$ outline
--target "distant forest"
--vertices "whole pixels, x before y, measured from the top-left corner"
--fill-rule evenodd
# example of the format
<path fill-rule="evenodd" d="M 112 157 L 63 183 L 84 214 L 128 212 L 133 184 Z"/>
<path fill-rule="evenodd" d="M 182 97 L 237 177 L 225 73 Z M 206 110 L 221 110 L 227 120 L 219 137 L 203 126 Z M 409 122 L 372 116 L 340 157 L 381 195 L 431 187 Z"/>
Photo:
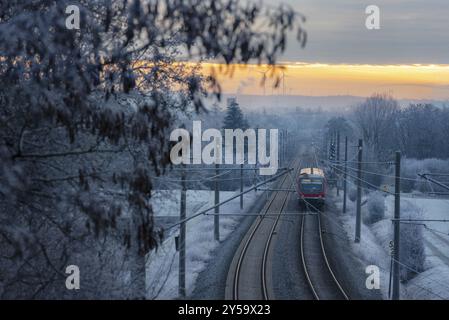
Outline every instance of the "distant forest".
<path fill-rule="evenodd" d="M 433 158 L 445 159 L 449 158 L 449 144 L 447 139 L 449 135 L 449 108 L 437 107 L 431 104 L 411 104 L 407 106 L 400 106 L 398 102 L 390 96 L 382 94 L 375 94 L 364 102 L 354 107 L 351 112 L 343 116 L 332 118 L 327 125 L 328 135 L 339 130 L 343 136 L 362 138 L 369 151 L 366 155 L 377 161 L 387 161 L 392 159 L 392 154 L 399 149 L 406 158 L 422 159 Z"/>

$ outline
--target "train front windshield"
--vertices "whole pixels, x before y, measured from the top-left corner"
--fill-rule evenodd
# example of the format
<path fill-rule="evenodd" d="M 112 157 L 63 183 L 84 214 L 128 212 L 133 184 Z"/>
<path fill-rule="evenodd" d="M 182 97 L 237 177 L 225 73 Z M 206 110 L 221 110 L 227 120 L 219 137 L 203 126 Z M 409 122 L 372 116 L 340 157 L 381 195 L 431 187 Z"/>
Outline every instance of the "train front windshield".
<path fill-rule="evenodd" d="M 308 194 L 312 194 L 319 193 L 323 191 L 323 181 L 320 179 L 301 179 L 300 182 L 300 188 L 303 193 Z"/>

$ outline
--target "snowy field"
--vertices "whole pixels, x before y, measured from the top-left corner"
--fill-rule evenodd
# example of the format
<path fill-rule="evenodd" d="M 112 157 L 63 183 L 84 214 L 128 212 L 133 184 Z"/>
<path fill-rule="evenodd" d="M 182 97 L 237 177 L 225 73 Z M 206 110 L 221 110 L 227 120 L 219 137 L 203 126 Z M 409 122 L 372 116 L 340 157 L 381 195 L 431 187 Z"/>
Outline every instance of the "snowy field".
<path fill-rule="evenodd" d="M 147 260 L 147 270 L 146 279 L 148 299 L 178 299 L 178 268 L 179 256 L 175 248 L 175 237 L 180 232 L 178 227 L 172 229 L 157 251 L 151 252 Z M 214 240 L 214 216 L 206 216 L 202 215 L 187 222 L 186 251 L 186 282 L 187 296 L 193 291 L 198 274 L 206 267 L 208 260 L 212 258 L 219 243 Z M 238 215 L 247 210 L 262 193 L 252 191 L 244 195 L 244 210 L 240 210 L 239 197 L 220 207 L 220 213 L 224 215 L 220 217 L 220 241 L 224 241 L 233 231 L 242 217 Z M 179 217 L 180 205 L 180 190 L 156 191 L 152 202 L 156 217 Z M 187 217 L 214 204 L 214 191 L 202 190 L 187 190 Z M 220 202 L 240 193 L 231 191 L 220 191 Z M 226 214 L 238 214 L 230 216 L 223 216 Z"/>
<path fill-rule="evenodd" d="M 418 299 L 423 298 L 434 299 L 436 294 L 445 299 L 449 299 L 449 223 L 441 222 L 424 222 L 426 225 L 421 227 L 426 231 L 424 233 L 427 269 L 409 282 L 411 285 L 420 286 L 426 288 L 431 288 L 432 293 L 418 287 L 413 290 L 410 286 L 408 292 L 408 297 L 412 299 Z M 423 219 L 449 220 L 449 200 L 445 199 L 407 199 L 410 203 L 422 209 L 423 215 Z"/>
<path fill-rule="evenodd" d="M 414 271 L 414 277 L 406 282 L 401 283 L 401 299 L 449 299 L 449 223 L 435 222 L 424 222 L 416 228 L 422 228 L 424 239 L 424 250 L 425 254 L 424 271 L 418 273 Z M 355 203 L 348 200 L 348 212 L 338 216 L 352 247 L 352 253 L 359 257 L 368 265 L 372 264 L 378 266 L 381 272 L 381 291 L 384 298 L 388 300 L 390 267 L 390 242 L 393 238 L 393 225 L 391 220 L 394 212 L 394 196 L 386 196 L 385 201 L 386 210 L 384 219 L 370 225 L 362 224 L 361 242 L 357 244 L 353 241 L 355 233 Z M 424 219 L 449 219 L 449 200 L 443 199 L 431 199 L 419 198 L 419 194 L 412 197 L 404 196 L 401 200 L 401 211 L 402 217 L 407 216 L 407 210 L 419 211 Z M 342 206 L 342 198 L 332 198 L 340 210 Z M 368 206 L 362 206 L 362 216 L 366 211 Z M 412 270 L 409 265 L 402 267 Z"/>

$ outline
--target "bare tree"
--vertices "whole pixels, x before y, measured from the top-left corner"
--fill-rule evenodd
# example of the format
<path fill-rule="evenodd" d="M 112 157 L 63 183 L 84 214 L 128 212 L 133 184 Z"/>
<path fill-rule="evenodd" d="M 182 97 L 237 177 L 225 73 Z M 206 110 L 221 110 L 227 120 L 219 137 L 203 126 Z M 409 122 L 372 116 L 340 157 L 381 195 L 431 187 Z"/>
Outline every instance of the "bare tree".
<path fill-rule="evenodd" d="M 430 104 L 412 104 L 401 111 L 400 120 L 401 136 L 402 148 L 407 156 L 411 158 L 422 159 L 435 157 L 436 158 L 447 158 L 449 155 L 446 148 L 447 130 L 447 112 L 436 107 Z"/>
<path fill-rule="evenodd" d="M 62 0 L 18 0 L 0 2 L 0 297 L 5 298 L 122 297 L 143 297 L 142 289 L 138 293 L 124 290 L 133 283 L 123 272 L 130 269 L 128 262 L 142 272 L 142 258 L 157 245 L 163 233 L 154 226 L 152 209 L 149 203 L 153 186 L 153 176 L 160 174 L 169 163 L 169 145 L 167 137 L 178 113 L 203 110 L 203 97 L 210 92 L 220 98 L 220 86 L 214 78 L 205 78 L 199 72 L 199 66 L 180 62 L 186 59 L 214 58 L 225 63 L 274 62 L 279 53 L 285 49 L 286 32 L 297 27 L 299 41 L 306 41 L 297 14 L 287 7 L 261 9 L 257 4 L 242 4 L 235 0 L 82 0 L 78 2 Z M 91 270 L 84 280 L 85 289 L 75 295 L 64 288 L 65 266 L 70 263 L 82 264 L 85 270 Z M 81 13 L 81 30 L 70 30 L 65 27 L 66 6 L 79 5 Z M 137 264 L 129 260 L 129 256 L 140 258 Z"/>
<path fill-rule="evenodd" d="M 355 122 L 359 130 L 366 145 L 371 152 L 371 156 L 373 159 L 384 160 L 391 157 L 391 148 L 396 144 L 395 135 L 397 128 L 397 118 L 399 111 L 399 105 L 392 97 L 385 94 L 375 94 L 359 105 L 355 108 L 354 115 Z"/>

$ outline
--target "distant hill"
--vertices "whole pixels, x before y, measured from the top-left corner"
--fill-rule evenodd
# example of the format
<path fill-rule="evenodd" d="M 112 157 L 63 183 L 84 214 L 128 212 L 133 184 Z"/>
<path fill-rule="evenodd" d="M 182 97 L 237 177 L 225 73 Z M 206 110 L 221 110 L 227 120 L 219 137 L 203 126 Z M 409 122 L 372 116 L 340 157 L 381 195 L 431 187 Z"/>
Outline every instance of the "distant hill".
<path fill-rule="evenodd" d="M 234 95 L 224 94 L 221 104 L 222 108 L 226 106 L 226 99 L 232 97 L 236 97 L 239 104 L 246 112 L 251 112 L 258 111 L 263 112 L 263 108 L 268 113 L 277 112 L 289 111 L 297 107 L 305 109 L 310 108 L 310 109 L 321 108 L 322 110 L 333 111 L 343 111 L 347 110 L 352 106 L 356 105 L 364 101 L 367 97 L 349 95 L 329 96 L 313 96 L 291 95 L 287 96 L 277 95 L 269 95 L 265 96 L 257 95 Z M 398 100 L 402 107 L 411 103 L 430 103 L 440 107 L 449 106 L 449 101 L 427 100 L 417 100 L 406 99 L 402 100 Z"/>

